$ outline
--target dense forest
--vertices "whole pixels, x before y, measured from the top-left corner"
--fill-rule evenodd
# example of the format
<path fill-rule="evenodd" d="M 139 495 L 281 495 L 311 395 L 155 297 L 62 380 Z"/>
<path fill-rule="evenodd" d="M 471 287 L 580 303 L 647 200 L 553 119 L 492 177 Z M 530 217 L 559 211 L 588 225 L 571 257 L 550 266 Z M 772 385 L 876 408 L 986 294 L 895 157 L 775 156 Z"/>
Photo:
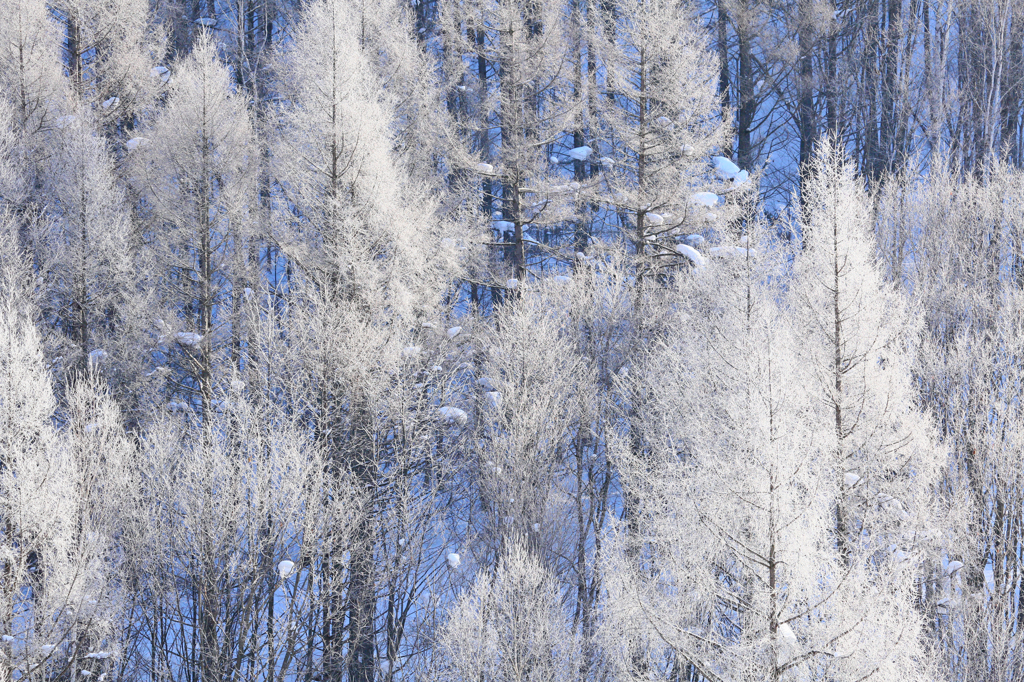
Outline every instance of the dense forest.
<path fill-rule="evenodd" d="M 672 682 L 1024 680 L 1024 4 L 1008 0 L 602 0 L 0 0 L 0 682 Z"/>

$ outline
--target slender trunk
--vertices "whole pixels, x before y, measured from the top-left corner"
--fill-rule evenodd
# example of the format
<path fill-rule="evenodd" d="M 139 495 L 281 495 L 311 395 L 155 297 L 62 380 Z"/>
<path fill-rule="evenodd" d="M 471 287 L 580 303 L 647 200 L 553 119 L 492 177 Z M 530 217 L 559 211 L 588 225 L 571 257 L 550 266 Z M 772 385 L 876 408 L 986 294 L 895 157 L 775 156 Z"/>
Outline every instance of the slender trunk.
<path fill-rule="evenodd" d="M 801 0 L 799 7 L 800 15 L 798 19 L 798 43 L 799 55 L 797 81 L 799 148 L 799 167 L 801 171 L 810 163 L 817 135 L 817 124 L 814 98 L 813 63 L 813 50 L 815 43 L 814 27 L 812 15 L 813 7 L 811 0 Z"/>

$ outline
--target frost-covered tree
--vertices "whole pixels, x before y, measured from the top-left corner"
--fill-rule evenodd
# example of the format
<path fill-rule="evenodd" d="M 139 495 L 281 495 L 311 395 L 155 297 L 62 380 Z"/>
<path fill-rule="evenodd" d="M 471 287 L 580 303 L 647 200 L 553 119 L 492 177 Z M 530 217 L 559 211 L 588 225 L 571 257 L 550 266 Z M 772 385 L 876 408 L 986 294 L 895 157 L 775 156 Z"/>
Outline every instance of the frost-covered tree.
<path fill-rule="evenodd" d="M 556 581 L 536 556 L 512 538 L 492 573 L 481 571 L 471 587 L 452 607 L 438 637 L 442 651 L 440 668 L 430 679 L 456 682 L 524 682 L 577 679 L 580 660 L 580 643 L 563 608 Z"/>
<path fill-rule="evenodd" d="M 163 45 L 150 23 L 148 3 L 135 0 L 61 0 L 50 5 L 52 17 L 61 22 L 63 30 L 61 51 L 70 87 L 96 119 L 116 131 L 119 125 L 135 123 L 134 118 L 145 109 L 161 84 L 161 79 L 152 75 L 153 59 L 161 56 Z"/>
<path fill-rule="evenodd" d="M 191 55 L 177 66 L 166 105 L 137 138 L 133 138 L 134 186 L 143 199 L 145 226 L 159 273 L 158 293 L 164 313 L 154 311 L 154 332 L 166 362 L 177 370 L 169 377 L 168 391 L 175 404 L 197 405 L 204 416 L 211 410 L 215 387 L 229 378 L 228 363 L 239 368 L 242 341 L 241 309 L 251 284 L 250 249 L 255 168 L 259 155 L 245 98 L 232 92 L 229 72 L 219 60 L 210 37 L 201 40 Z"/>
<path fill-rule="evenodd" d="M 279 114 L 283 126 L 270 145 L 276 196 L 275 238 L 283 257 L 270 266 L 290 272 L 277 314 L 290 331 L 292 357 L 303 385 L 296 408 L 307 414 L 332 472 L 348 476 L 370 496 L 353 531 L 347 566 L 340 550 L 322 564 L 323 578 L 336 588 L 322 609 L 323 668 L 329 680 L 372 681 L 377 666 L 378 610 L 378 597 L 392 568 L 381 558 L 388 527 L 382 523 L 406 493 L 418 487 L 427 502 L 438 474 L 449 474 L 436 462 L 431 429 L 447 429 L 434 404 L 417 398 L 426 375 L 452 370 L 432 355 L 431 327 L 439 320 L 459 253 L 449 235 L 452 226 L 438 219 L 430 186 L 418 184 L 395 150 L 394 113 L 386 92 L 382 93 L 367 61 L 377 57 L 360 42 L 360 12 L 348 0 L 329 0 L 308 5 L 290 46 L 279 55 L 276 75 L 283 97 Z M 390 664 L 403 640 L 401 631 L 394 630 L 385 650 Z M 389 552 L 401 551 L 389 542 Z"/>
<path fill-rule="evenodd" d="M 563 543 L 571 540 L 564 525 L 573 505 L 570 494 L 556 482 L 568 480 L 571 470 L 571 439 L 592 381 L 583 359 L 577 356 L 565 315 L 572 305 L 572 291 L 568 282 L 548 278 L 523 286 L 523 293 L 494 312 L 495 328 L 477 377 L 476 399 L 479 428 L 476 437 L 479 509 L 468 521 L 488 554 L 477 559 L 486 566 L 498 560 L 510 539 L 519 538 L 525 548 L 549 560 L 565 552 Z"/>
<path fill-rule="evenodd" d="M 69 372 L 83 372 L 89 362 L 119 383 L 130 383 L 138 373 L 141 336 L 136 329 L 137 265 L 138 248 L 121 188 L 117 184 L 113 166 L 104 138 L 97 135 L 90 113 L 84 107 L 75 118 L 48 136 L 53 148 L 48 157 L 40 195 L 48 204 L 39 228 L 33 231 L 38 266 L 44 277 L 42 312 L 50 328 L 62 333 L 48 344 L 58 366 Z M 115 358 L 115 346 L 126 349 Z"/>
<path fill-rule="evenodd" d="M 245 400 L 237 384 L 221 403 L 223 412 L 208 418 L 202 429 L 189 428 L 184 420 L 165 420 L 153 425 L 136 463 L 142 484 L 133 497 L 134 511 L 125 515 L 126 534 L 131 538 L 130 573 L 139 597 L 134 601 L 133 616 L 138 655 L 127 670 L 143 679 L 218 680 L 234 675 L 267 682 L 320 667 L 323 649 L 316 618 L 333 589 L 319 566 L 347 546 L 352 521 L 360 506 L 344 480 L 330 476 L 319 450 L 306 434 L 273 411 L 260 410 Z"/>
<path fill-rule="evenodd" d="M 1015 595 L 1017 529 L 1009 520 L 1017 515 L 1020 387 L 1019 365 L 1020 247 L 1024 233 L 1024 214 L 1020 200 L 1021 173 L 999 165 L 988 178 L 960 178 L 947 170 L 933 172 L 926 180 L 894 179 L 886 183 L 880 198 L 876 233 L 893 279 L 905 284 L 923 317 L 924 340 L 916 368 L 922 402 L 935 417 L 951 460 L 943 486 L 959 517 L 942 525 L 947 554 L 945 568 L 936 566 L 929 587 L 935 598 L 934 625 L 952 679 L 979 680 L 994 676 L 1014 677 L 1021 666 L 1013 642 L 1021 606 Z M 951 561 L 964 565 L 949 576 Z"/>
<path fill-rule="evenodd" d="M 649 396 L 642 424 L 652 456 L 639 459 L 624 445 L 619 447 L 625 486 L 637 499 L 637 520 L 631 532 L 616 532 L 605 560 L 605 596 L 601 640 L 618 676 L 625 679 L 674 679 L 689 675 L 711 680 L 742 679 L 931 679 L 935 671 L 923 642 L 923 617 L 919 609 L 921 565 L 933 559 L 925 535 L 931 506 L 923 496 L 936 475 L 934 461 L 915 462 L 913 495 L 902 489 L 902 503 L 876 489 L 847 475 L 829 405 L 806 387 L 814 382 L 816 368 L 805 360 L 808 349 L 826 345 L 824 337 L 806 333 L 799 303 L 781 284 L 778 260 L 752 257 L 705 267 L 680 285 L 681 301 L 664 343 L 651 349 L 637 380 Z M 860 527 L 862 537 L 850 542 L 836 531 L 836 509 L 855 496 L 873 513 Z M 921 420 L 920 414 L 908 409 L 904 418 Z"/>
<path fill-rule="evenodd" d="M 794 290 L 809 337 L 821 342 L 808 348 L 807 360 L 813 365 L 820 394 L 831 410 L 839 466 L 849 488 L 836 509 L 837 538 L 843 548 L 862 544 L 863 529 L 889 527 L 893 516 L 911 519 L 916 513 L 910 510 L 929 507 L 931 487 L 944 456 L 935 443 L 933 427 L 919 412 L 911 377 L 920 334 L 919 320 L 900 293 L 882 281 L 870 237 L 871 221 L 869 200 L 838 147 L 823 142 L 804 181 L 803 222 L 804 248 L 795 261 Z M 887 544 L 901 545 L 903 541 L 897 531 Z"/>
<path fill-rule="evenodd" d="M 518 0 L 482 0 L 478 2 L 449 3 L 441 8 L 446 52 L 446 68 L 460 97 L 473 98 L 473 113 L 465 124 L 483 161 L 472 170 L 481 178 L 483 212 L 495 216 L 495 240 L 512 266 L 514 278 L 522 281 L 527 271 L 527 245 L 540 243 L 537 236 L 525 232 L 532 227 L 536 233 L 571 216 L 573 199 L 583 188 L 578 182 L 565 184 L 556 172 L 562 159 L 548 155 L 549 146 L 562 140 L 579 114 L 579 98 L 572 86 L 566 20 L 559 4 Z M 590 148 L 584 146 L 570 153 L 587 156 Z"/>
<path fill-rule="evenodd" d="M 32 280 L 21 260 L 10 218 L 6 218 L 0 244 L 5 262 L 0 275 L 5 291 L 0 307 L 0 421 L 0 554 L 4 578 L 0 592 L 0 628 L 2 632 L 0 675 L 5 680 L 66 676 L 91 675 L 107 669 L 120 653 L 119 631 L 120 597 L 116 578 L 120 562 L 114 540 L 128 476 L 126 465 L 131 451 L 116 410 L 92 381 L 81 381 L 68 399 L 68 410 L 60 414 L 35 327 L 29 286 Z"/>
<path fill-rule="evenodd" d="M 606 222 L 619 231 L 638 256 L 655 257 L 645 263 L 645 270 L 660 261 L 676 261 L 675 239 L 714 228 L 718 220 L 731 212 L 728 207 L 714 208 L 726 200 L 710 192 L 694 193 L 708 183 L 706 159 L 725 142 L 727 114 L 723 115 L 714 82 L 717 65 L 695 20 L 693 7 L 685 3 L 625 0 L 596 7 L 590 21 L 596 55 L 604 67 L 595 85 L 601 95 L 594 97 L 595 150 L 591 164 L 600 168 L 599 181 L 593 185 L 593 200 L 606 207 Z M 731 180 L 718 191 L 735 192 L 748 178 L 725 157 L 718 157 L 717 166 Z"/>

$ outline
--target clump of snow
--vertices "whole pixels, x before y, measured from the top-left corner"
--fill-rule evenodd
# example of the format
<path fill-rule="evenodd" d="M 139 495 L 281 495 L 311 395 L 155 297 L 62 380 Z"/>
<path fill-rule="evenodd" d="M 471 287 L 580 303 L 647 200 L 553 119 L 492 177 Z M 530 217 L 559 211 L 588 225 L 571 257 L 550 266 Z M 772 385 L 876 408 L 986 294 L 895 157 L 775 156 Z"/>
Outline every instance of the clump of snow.
<path fill-rule="evenodd" d="M 553 155 L 549 157 L 549 162 L 553 165 L 558 165 L 560 162 L 558 158 Z"/>
<path fill-rule="evenodd" d="M 170 77 L 170 71 L 167 67 L 163 66 L 156 66 L 151 69 L 151 77 L 155 78 L 159 78 L 165 83 L 167 83 Z"/>
<path fill-rule="evenodd" d="M 93 350 L 89 354 L 89 364 L 97 364 L 102 361 L 108 357 L 107 353 L 103 348 Z"/>
<path fill-rule="evenodd" d="M 501 399 L 501 393 L 494 391 L 490 391 L 483 393 L 490 407 L 496 409 L 500 407 Z"/>
<path fill-rule="evenodd" d="M 243 391 L 245 387 L 245 382 L 241 380 L 236 378 L 232 380 L 230 384 L 233 391 L 239 392 Z"/>
<path fill-rule="evenodd" d="M 468 416 L 466 412 L 458 408 L 451 406 L 443 406 L 439 408 L 439 412 L 442 418 L 448 422 L 452 423 L 456 423 L 460 426 L 464 426 L 468 421 Z"/>
<path fill-rule="evenodd" d="M 707 213 L 704 217 L 706 221 L 710 222 L 714 222 L 718 219 L 718 215 L 715 213 Z"/>
<path fill-rule="evenodd" d="M 694 153 L 694 149 L 690 144 L 685 144 L 681 146 L 681 153 L 685 156 L 690 156 Z"/>
<path fill-rule="evenodd" d="M 533 525 L 533 529 L 535 532 L 539 532 L 540 530 L 540 524 L 538 523 L 534 523 Z"/>
<path fill-rule="evenodd" d="M 613 167 L 615 162 L 612 158 L 608 157 L 601 157 L 599 161 L 601 165 L 607 168 Z"/>
<path fill-rule="evenodd" d="M 453 570 L 458 569 L 461 563 L 461 556 L 457 553 L 453 552 L 446 555 L 446 560 L 449 567 Z"/>
<path fill-rule="evenodd" d="M 653 226 L 659 226 L 664 224 L 664 219 L 662 215 L 655 213 L 647 213 L 645 217 L 648 223 Z"/>
<path fill-rule="evenodd" d="M 455 326 L 447 330 L 447 334 L 448 338 L 452 339 L 459 335 L 462 331 L 462 326 Z"/>
<path fill-rule="evenodd" d="M 195 20 L 195 23 L 205 27 L 212 27 L 216 25 L 216 19 L 208 17 L 202 17 Z"/>
<path fill-rule="evenodd" d="M 90 434 L 94 433 L 98 431 L 100 427 L 97 423 L 93 422 L 85 425 L 84 429 L 85 433 L 89 433 Z"/>
<path fill-rule="evenodd" d="M 486 376 L 484 376 L 477 379 L 477 384 L 482 388 L 487 391 L 494 391 L 495 389 L 490 378 Z"/>
<path fill-rule="evenodd" d="M 104 109 L 115 108 L 121 103 L 119 97 L 114 96 L 106 100 L 101 104 Z"/>
<path fill-rule="evenodd" d="M 945 569 L 945 573 L 950 576 L 951 576 L 958 571 L 963 568 L 964 564 L 960 561 L 955 560 L 947 563 Z"/>
<path fill-rule="evenodd" d="M 585 161 L 594 151 L 590 146 L 582 146 L 571 149 L 568 154 L 572 159 L 580 161 Z"/>
<path fill-rule="evenodd" d="M 15 638 L 13 636 L 9 635 L 3 635 L 0 639 L 1 640 L 6 643 L 9 643 L 14 642 Z"/>
<path fill-rule="evenodd" d="M 51 653 L 55 649 L 55 645 L 49 644 L 39 646 L 40 652 L 47 654 Z"/>
<path fill-rule="evenodd" d="M 700 254 L 697 250 L 690 246 L 685 244 L 680 244 L 675 247 L 678 253 L 686 257 L 697 266 L 701 266 L 705 265 L 706 261 L 702 254 Z"/>
<path fill-rule="evenodd" d="M 520 284 L 519 280 L 515 278 L 509 278 L 506 283 L 506 288 L 513 290 L 518 289 Z"/>
<path fill-rule="evenodd" d="M 415 357 L 419 355 L 421 351 L 421 346 L 409 346 L 404 348 L 401 352 L 401 357 L 406 358 L 410 358 Z"/>
<path fill-rule="evenodd" d="M 406 539 L 405 538 L 401 538 L 398 540 L 398 544 L 400 547 L 404 547 L 406 543 Z"/>
<path fill-rule="evenodd" d="M 279 575 L 282 579 L 286 579 L 294 573 L 295 567 L 295 562 L 288 560 L 282 560 L 277 567 Z"/>
<path fill-rule="evenodd" d="M 503 232 L 510 231 L 514 230 L 515 226 L 514 222 L 502 220 L 496 220 L 493 224 L 494 228 L 498 230 Z"/>
<path fill-rule="evenodd" d="M 494 168 L 491 164 L 483 163 L 478 163 L 476 166 L 476 172 L 483 174 L 494 174 Z"/>
<path fill-rule="evenodd" d="M 749 174 L 747 170 L 743 170 L 737 173 L 733 179 L 734 186 L 738 186 L 746 183 L 749 179 Z"/>
<path fill-rule="evenodd" d="M 130 151 L 133 151 L 141 146 L 146 146 L 150 142 L 148 138 L 140 137 L 136 137 L 128 140 L 126 144 L 126 148 Z"/>
<path fill-rule="evenodd" d="M 83 658 L 90 659 L 101 660 L 105 659 L 110 658 L 112 654 L 107 651 L 100 651 L 86 654 Z"/>
<path fill-rule="evenodd" d="M 194 332 L 179 332 L 175 334 L 175 338 L 178 343 L 184 346 L 197 346 L 202 341 L 203 336 Z"/>
<path fill-rule="evenodd" d="M 731 179 L 737 176 L 740 172 L 740 168 L 728 158 L 721 156 L 715 156 L 712 160 L 716 171 L 724 178 Z"/>
<path fill-rule="evenodd" d="M 561 284 L 566 284 L 571 283 L 572 280 L 571 277 L 564 275 L 558 275 L 552 278 L 553 282 Z"/>
<path fill-rule="evenodd" d="M 844 475 L 844 482 L 847 487 L 853 487 L 860 481 L 860 477 L 856 473 L 850 472 L 846 472 Z"/>
<path fill-rule="evenodd" d="M 693 203 L 707 207 L 713 207 L 717 205 L 719 198 L 717 194 L 710 192 L 699 192 L 692 195 L 691 200 Z"/>
<path fill-rule="evenodd" d="M 87 677 L 92 676 L 92 672 L 88 670 L 84 669 L 80 670 L 80 675 L 84 677 Z"/>
<path fill-rule="evenodd" d="M 435 324 L 431 322 L 425 322 L 421 324 L 421 327 L 425 329 L 433 329 L 435 328 Z"/>
<path fill-rule="evenodd" d="M 702 235 L 698 234 L 691 234 L 684 238 L 686 243 L 692 246 L 699 246 L 704 243 L 705 239 Z"/>
<path fill-rule="evenodd" d="M 783 623 L 778 626 L 778 634 L 782 640 L 791 645 L 797 643 L 797 638 L 791 627 L 787 623 Z"/>

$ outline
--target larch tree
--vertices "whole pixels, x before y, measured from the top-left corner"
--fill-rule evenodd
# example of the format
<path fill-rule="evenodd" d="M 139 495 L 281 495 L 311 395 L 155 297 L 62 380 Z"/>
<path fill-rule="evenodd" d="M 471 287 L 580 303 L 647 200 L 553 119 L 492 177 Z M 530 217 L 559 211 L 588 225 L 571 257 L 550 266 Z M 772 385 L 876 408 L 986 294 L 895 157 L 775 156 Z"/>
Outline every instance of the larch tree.
<path fill-rule="evenodd" d="M 215 388 L 230 376 L 229 366 L 240 367 L 241 309 L 250 277 L 251 213 L 258 155 L 249 112 L 243 95 L 232 94 L 230 75 L 208 36 L 199 42 L 192 54 L 176 66 L 166 106 L 157 112 L 130 152 L 133 162 L 133 184 L 143 201 L 145 229 L 160 274 L 159 295 L 164 312 L 152 321 L 162 355 L 177 370 L 168 377 L 168 392 L 172 405 L 196 405 L 203 416 L 211 411 Z"/>
<path fill-rule="evenodd" d="M 815 367 L 820 394 L 832 413 L 840 475 L 852 482 L 836 510 L 837 542 L 853 551 L 863 541 L 864 527 L 884 527 L 901 518 L 896 527 L 917 517 L 912 510 L 932 507 L 932 485 L 943 457 L 930 424 L 920 414 L 911 380 L 919 342 L 920 321 L 899 292 L 882 281 L 870 236 L 872 220 L 870 202 L 841 151 L 831 143 L 822 143 L 804 182 L 802 230 L 805 246 L 795 261 L 794 289 L 809 336 L 822 341 L 808 357 Z M 899 532 L 887 544 L 901 545 Z"/>
<path fill-rule="evenodd" d="M 604 66 L 596 110 L 597 150 L 601 171 L 593 188 L 593 200 L 605 207 L 606 222 L 624 238 L 639 259 L 638 279 L 662 262 L 676 263 L 685 258 L 676 251 L 675 242 L 688 234 L 705 232 L 731 211 L 727 208 L 715 209 L 724 199 L 710 192 L 694 193 L 708 183 L 706 159 L 725 143 L 727 115 L 723 117 L 715 87 L 716 63 L 689 5 L 662 1 L 645 2 L 627 0 L 602 6 L 593 25 L 596 51 Z M 739 175 L 730 160 L 720 157 L 719 166 L 731 181 L 720 186 L 720 193 L 736 191 L 750 174 Z"/>
<path fill-rule="evenodd" d="M 923 615 L 919 607 L 921 566 L 931 560 L 926 532 L 931 504 L 924 496 L 936 474 L 936 458 L 914 463 L 916 480 L 890 497 L 880 497 L 872 485 L 844 474 L 846 465 L 826 402 L 804 388 L 815 379 L 815 367 L 802 359 L 809 348 L 826 347 L 824 335 L 806 333 L 799 301 L 782 284 L 780 259 L 748 257 L 709 265 L 681 283 L 672 332 L 646 356 L 640 380 L 650 397 L 643 425 L 653 456 L 638 459 L 625 444 L 618 446 L 626 486 L 638 499 L 638 520 L 633 530 L 612 535 L 613 548 L 606 554 L 602 641 L 618 675 L 624 679 L 696 677 L 712 679 L 933 679 L 933 662 L 923 644 Z M 855 542 L 836 535 L 836 508 L 857 494 L 875 511 Z M 908 422 L 922 417 L 909 407 L 903 415 Z"/>
<path fill-rule="evenodd" d="M 365 682 L 374 679 L 378 665 L 378 597 L 390 568 L 382 559 L 387 528 L 381 523 L 407 486 L 433 485 L 434 440 L 428 436 L 431 429 L 446 428 L 434 405 L 414 400 L 423 377 L 433 366 L 427 337 L 441 312 L 460 254 L 449 234 L 452 226 L 436 217 L 430 183 L 421 183 L 395 152 L 394 111 L 367 63 L 378 58 L 360 42 L 360 13 L 347 0 L 329 0 L 308 5 L 290 46 L 279 54 L 275 75 L 283 97 L 278 114 L 283 125 L 271 145 L 276 208 L 274 236 L 290 274 L 284 299 L 293 352 L 301 350 L 301 378 L 305 385 L 299 408 L 309 416 L 317 442 L 323 446 L 328 467 L 337 476 L 350 476 L 357 489 L 368 496 L 347 548 L 340 548 L 321 564 L 324 582 L 334 586 L 322 609 L 323 670 L 327 679 Z M 393 662 L 401 637 L 387 644 L 387 661 Z M 400 551 L 395 537 L 387 552 Z"/>
<path fill-rule="evenodd" d="M 119 386 L 119 392 L 132 390 L 142 367 L 141 356 L 146 329 L 139 329 L 136 268 L 139 249 L 125 205 L 125 195 L 115 180 L 114 165 L 104 138 L 96 134 L 96 122 L 84 106 L 76 117 L 47 135 L 52 148 L 47 160 L 40 195 L 47 205 L 40 229 L 34 230 L 38 266 L 43 274 L 45 292 L 41 301 L 42 313 L 52 329 L 62 332 L 49 340 L 48 349 L 66 382 L 71 380 L 67 373 L 83 372 L 90 363 Z"/>
<path fill-rule="evenodd" d="M 557 4 L 517 0 L 484 0 L 470 3 L 448 3 L 441 10 L 446 52 L 446 70 L 460 97 L 474 97 L 472 118 L 466 122 L 467 131 L 474 139 L 473 147 L 483 160 L 472 169 L 481 178 L 482 204 L 486 219 L 494 218 L 494 241 L 512 267 L 513 278 L 519 282 L 526 277 L 528 245 L 540 243 L 539 234 L 543 229 L 572 216 L 574 198 L 583 187 L 579 182 L 565 184 L 558 172 L 559 165 L 577 156 L 589 156 L 592 147 L 571 148 L 564 157 L 548 154 L 553 144 L 563 145 L 566 133 L 574 127 L 581 103 L 572 85 L 566 19 Z M 525 232 L 532 227 L 538 236 Z"/>

